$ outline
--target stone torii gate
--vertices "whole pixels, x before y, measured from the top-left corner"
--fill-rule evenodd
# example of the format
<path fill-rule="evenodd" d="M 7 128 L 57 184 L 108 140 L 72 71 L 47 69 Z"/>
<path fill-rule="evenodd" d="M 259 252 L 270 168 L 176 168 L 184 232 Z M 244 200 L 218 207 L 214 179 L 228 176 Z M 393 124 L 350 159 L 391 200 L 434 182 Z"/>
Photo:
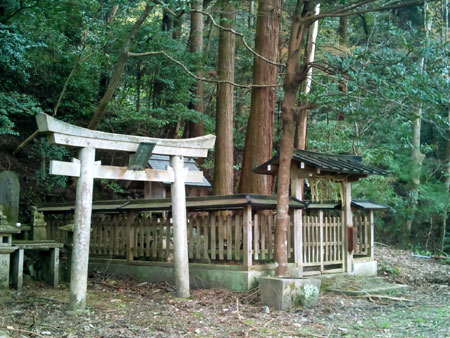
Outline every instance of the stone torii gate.
<path fill-rule="evenodd" d="M 109 133 L 91 130 L 75 126 L 56 119 L 46 114 L 38 114 L 36 118 L 39 132 L 48 133 L 49 143 L 80 148 L 79 159 L 74 159 L 70 162 L 50 161 L 50 174 L 78 177 L 76 193 L 73 248 L 70 289 L 69 311 L 81 311 L 85 309 L 86 301 L 90 232 L 92 208 L 93 184 L 94 178 L 121 180 L 164 182 L 171 182 L 172 206 L 174 237 L 174 261 L 176 288 L 177 297 L 189 298 L 189 277 L 186 214 L 186 205 L 185 182 L 201 182 L 203 178 L 203 173 L 191 171 L 183 167 L 184 157 L 206 157 L 209 149 L 213 148 L 215 141 L 215 136 L 211 135 L 189 139 L 162 139 Z M 95 159 L 95 149 L 114 150 L 123 151 L 132 153 L 129 167 L 105 166 Z M 148 160 L 151 154 L 169 155 L 171 166 L 164 170 L 146 169 L 144 165 Z M 140 158 L 142 165 L 135 165 Z"/>

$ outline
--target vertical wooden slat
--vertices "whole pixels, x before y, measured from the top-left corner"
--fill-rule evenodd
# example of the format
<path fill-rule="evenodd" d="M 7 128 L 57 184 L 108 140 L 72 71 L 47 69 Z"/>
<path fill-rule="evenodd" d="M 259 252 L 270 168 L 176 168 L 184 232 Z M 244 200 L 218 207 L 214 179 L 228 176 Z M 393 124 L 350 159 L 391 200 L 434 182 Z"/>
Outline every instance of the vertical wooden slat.
<path fill-rule="evenodd" d="M 323 225 L 324 219 L 323 212 L 324 211 L 320 210 L 319 215 L 319 252 L 320 258 L 319 256 L 320 268 L 321 272 L 325 271 L 324 270 L 324 228 L 323 230 L 324 224 Z"/>
<path fill-rule="evenodd" d="M 345 249 L 346 251 L 346 243 L 345 245 L 346 236 L 345 234 L 346 228 L 344 216 L 344 211 L 342 211 L 341 216 L 340 228 L 341 244 L 341 259 L 343 263 L 344 267 L 346 263 L 344 260 L 346 259 Z"/>
<path fill-rule="evenodd" d="M 274 216 L 273 215 L 269 215 L 267 218 L 267 226 L 268 244 L 268 252 L 269 260 L 272 260 L 273 258 L 273 218 Z"/>
<path fill-rule="evenodd" d="M 251 206 L 248 205 L 244 207 L 243 214 L 243 256 L 244 266 L 248 267 L 252 265 L 252 211 Z"/>
<path fill-rule="evenodd" d="M 171 247 L 172 239 L 171 229 L 170 222 L 167 218 L 162 219 L 162 221 L 164 225 L 166 230 L 166 255 L 165 253 L 166 260 L 169 260 L 170 258 Z"/>
<path fill-rule="evenodd" d="M 194 255 L 194 236 L 193 229 L 194 217 L 191 217 L 188 223 L 187 222 L 188 230 L 188 253 L 189 259 L 193 259 Z"/>
<path fill-rule="evenodd" d="M 241 260 L 241 249 L 240 251 L 241 243 L 241 233 L 242 229 L 241 227 L 242 219 L 243 215 L 241 213 L 237 212 L 236 211 L 235 218 L 235 241 L 234 245 L 235 251 L 235 260 Z"/>
<path fill-rule="evenodd" d="M 216 217 L 214 212 L 211 212 L 210 215 L 211 233 L 211 260 L 216 260 Z"/>
<path fill-rule="evenodd" d="M 223 260 L 224 258 L 224 215 L 221 215 L 219 212 L 218 223 L 218 227 L 219 247 L 219 260 Z"/>
<path fill-rule="evenodd" d="M 203 240 L 203 258 L 207 260 L 209 259 L 209 234 L 208 235 L 209 231 L 208 217 L 202 216 L 201 218 L 201 222 L 203 230 L 204 237 Z"/>
<path fill-rule="evenodd" d="M 201 259 L 201 248 L 202 244 L 201 242 L 202 236 L 201 221 L 200 217 L 196 217 L 194 227 L 195 225 L 195 237 L 194 235 L 195 241 L 195 259 Z"/>
<path fill-rule="evenodd" d="M 369 255 L 372 261 L 373 259 L 374 261 L 374 221 L 373 210 L 370 210 L 369 215 L 369 229 L 370 227 L 369 236 L 370 250 Z"/>
<path fill-rule="evenodd" d="M 340 238 L 339 231 L 340 227 L 339 226 L 340 222 L 340 218 L 338 217 L 333 217 L 333 224 L 334 228 L 333 232 L 334 240 L 334 260 L 337 261 L 341 261 L 340 256 Z"/>
<path fill-rule="evenodd" d="M 266 236 L 267 230 L 266 232 L 267 224 L 267 219 L 269 216 L 265 214 L 261 214 L 260 221 L 261 237 L 260 246 L 261 250 L 260 259 L 262 260 L 266 260 Z"/>
<path fill-rule="evenodd" d="M 127 238 L 127 251 L 126 253 L 127 261 L 133 261 L 134 257 L 135 247 L 135 243 L 134 239 L 135 237 L 134 218 L 135 214 L 131 212 L 130 212 L 128 213 L 127 214 L 127 232 L 126 230 Z"/>
<path fill-rule="evenodd" d="M 288 216 L 287 225 L 287 256 L 289 260 L 291 257 L 291 222 L 292 218 L 290 213 Z"/>
<path fill-rule="evenodd" d="M 232 239 L 233 241 L 232 232 L 232 219 L 233 215 L 227 215 L 226 221 L 227 231 L 227 260 L 232 260 L 232 252 L 233 244 Z"/>
<path fill-rule="evenodd" d="M 152 222 L 151 225 L 151 255 L 152 259 L 156 259 L 157 255 L 158 241 L 158 236 L 157 231 L 158 227 L 158 223 L 156 223 Z"/>
<path fill-rule="evenodd" d="M 260 231 L 259 224 L 260 223 L 259 216 L 257 213 L 255 213 L 253 223 L 253 245 L 254 255 L 254 259 L 257 260 L 259 259 L 259 235 Z"/>
<path fill-rule="evenodd" d="M 158 228 L 158 234 L 159 232 L 158 241 L 158 250 L 157 257 L 160 259 L 164 258 L 164 225 L 161 221 L 161 223 L 157 224 Z"/>

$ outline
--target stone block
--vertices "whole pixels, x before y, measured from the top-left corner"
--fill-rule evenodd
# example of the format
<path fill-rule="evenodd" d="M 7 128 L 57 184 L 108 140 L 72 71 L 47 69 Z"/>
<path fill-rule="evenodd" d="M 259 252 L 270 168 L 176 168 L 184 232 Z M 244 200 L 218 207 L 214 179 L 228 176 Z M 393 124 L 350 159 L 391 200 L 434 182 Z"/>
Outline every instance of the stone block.
<path fill-rule="evenodd" d="M 377 275 L 377 261 L 373 261 L 357 262 L 355 260 L 354 265 L 354 275 L 357 276 L 363 276 L 368 277 Z"/>
<path fill-rule="evenodd" d="M 313 305 L 318 301 L 320 290 L 321 280 L 318 279 L 306 278 L 269 277 L 260 277 L 260 286 L 261 300 L 264 305 L 280 310 L 286 310 L 290 308 L 301 306 L 309 307 Z"/>

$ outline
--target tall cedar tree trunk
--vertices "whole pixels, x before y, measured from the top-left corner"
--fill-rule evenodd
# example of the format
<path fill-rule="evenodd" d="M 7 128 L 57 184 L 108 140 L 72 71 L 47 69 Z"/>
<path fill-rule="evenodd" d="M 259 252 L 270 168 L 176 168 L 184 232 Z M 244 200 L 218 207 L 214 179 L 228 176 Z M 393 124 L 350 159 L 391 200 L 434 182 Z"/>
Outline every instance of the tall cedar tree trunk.
<path fill-rule="evenodd" d="M 306 150 L 307 138 L 308 110 L 306 107 L 308 103 L 308 98 L 303 105 L 305 108 L 300 109 L 297 120 L 296 131 L 295 147 L 302 150 Z M 307 64 L 314 62 L 315 56 L 316 43 L 318 32 L 318 21 L 316 21 L 309 27 L 308 40 L 305 59 Z M 307 73 L 307 77 L 302 92 L 307 98 L 311 88 L 312 82 L 312 76 L 313 68 L 309 66 Z M 314 11 L 315 15 L 318 15 L 320 12 L 320 4 L 316 4 Z M 303 187 L 303 183 L 300 183 L 302 187 Z"/>
<path fill-rule="evenodd" d="M 276 90 L 272 87 L 267 87 L 263 88 L 252 88 L 250 113 L 246 135 L 243 163 L 240 180 L 239 193 L 271 194 L 273 189 L 273 176 L 256 174 L 252 171 L 256 166 L 272 158 L 274 122 L 276 103 Z M 255 44 L 255 49 L 257 53 L 272 61 L 277 61 L 278 57 L 278 48 L 282 0 L 260 0 L 258 7 L 258 13 L 256 25 Z M 266 62 L 258 57 L 254 57 L 253 74 L 253 84 L 263 85 L 276 83 L 277 77 L 277 66 Z"/>
<path fill-rule="evenodd" d="M 313 14 L 313 2 L 305 0 L 298 0 L 294 14 L 292 27 L 290 37 L 285 79 L 283 84 L 284 94 L 281 117 L 282 121 L 282 129 L 280 141 L 280 152 L 278 178 L 277 213 L 275 235 L 276 253 L 275 251 L 276 276 L 288 276 L 287 244 L 287 231 L 289 215 L 289 195 L 290 167 L 293 152 L 296 102 L 296 97 L 300 86 L 306 77 L 307 69 L 304 65 L 300 66 L 300 54 L 303 48 L 306 33 L 311 22 L 306 17 Z"/>
<path fill-rule="evenodd" d="M 445 153 L 444 161 L 445 171 L 445 175 L 444 182 L 447 193 L 447 197 L 445 203 L 446 203 L 444 208 L 441 226 L 440 241 L 440 250 L 444 251 L 446 232 L 447 219 L 450 200 L 450 108 L 448 114 L 448 118 L 449 128 L 447 132 L 447 137 Z"/>
<path fill-rule="evenodd" d="M 119 59 L 116 64 L 111 78 L 106 89 L 105 93 L 100 101 L 94 114 L 88 126 L 89 129 L 96 129 L 100 121 L 105 114 L 105 110 L 107 105 L 110 101 L 119 82 L 122 73 L 128 58 L 128 54 L 132 43 L 135 37 L 141 26 L 151 12 L 153 5 L 147 3 L 145 8 L 143 12 L 140 16 L 135 23 L 133 28 L 123 45 L 121 53 Z"/>
<path fill-rule="evenodd" d="M 189 48 L 191 53 L 197 54 L 197 59 L 199 63 L 199 67 L 202 58 L 203 46 L 203 14 L 198 12 L 191 12 L 191 20 L 190 35 Z M 196 99 L 196 102 L 191 103 L 190 108 L 195 110 L 201 114 L 204 114 L 204 82 L 198 80 L 192 89 Z M 196 121 L 189 121 L 187 128 L 188 132 L 187 137 L 196 137 L 205 135 L 204 124 L 202 120 Z M 198 0 L 191 3 L 192 10 L 203 11 L 203 0 Z M 199 77 L 203 76 L 202 72 L 199 72 Z"/>
<path fill-rule="evenodd" d="M 215 156 L 214 179 L 214 194 L 219 195 L 228 195 L 233 193 L 233 125 L 233 105 L 234 101 L 233 86 L 227 83 L 218 83 L 217 90 L 216 119 L 216 135 Z M 234 81 L 235 47 L 235 34 L 220 29 L 219 39 L 218 66 L 218 80 L 225 80 Z M 221 25 L 227 28 L 234 28 L 236 16 L 234 1 L 224 0 L 220 2 L 221 14 Z"/>

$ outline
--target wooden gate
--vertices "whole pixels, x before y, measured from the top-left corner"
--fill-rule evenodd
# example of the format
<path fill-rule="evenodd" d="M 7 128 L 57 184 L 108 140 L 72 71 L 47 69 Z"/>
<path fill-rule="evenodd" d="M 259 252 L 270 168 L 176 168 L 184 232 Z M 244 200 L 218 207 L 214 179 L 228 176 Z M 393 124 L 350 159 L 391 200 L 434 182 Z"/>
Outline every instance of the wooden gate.
<path fill-rule="evenodd" d="M 304 267 L 312 267 L 316 270 L 320 269 L 321 272 L 343 270 L 344 250 L 344 227 L 341 217 L 325 216 L 321 210 L 317 216 L 303 216 L 303 244 L 302 255 Z"/>

